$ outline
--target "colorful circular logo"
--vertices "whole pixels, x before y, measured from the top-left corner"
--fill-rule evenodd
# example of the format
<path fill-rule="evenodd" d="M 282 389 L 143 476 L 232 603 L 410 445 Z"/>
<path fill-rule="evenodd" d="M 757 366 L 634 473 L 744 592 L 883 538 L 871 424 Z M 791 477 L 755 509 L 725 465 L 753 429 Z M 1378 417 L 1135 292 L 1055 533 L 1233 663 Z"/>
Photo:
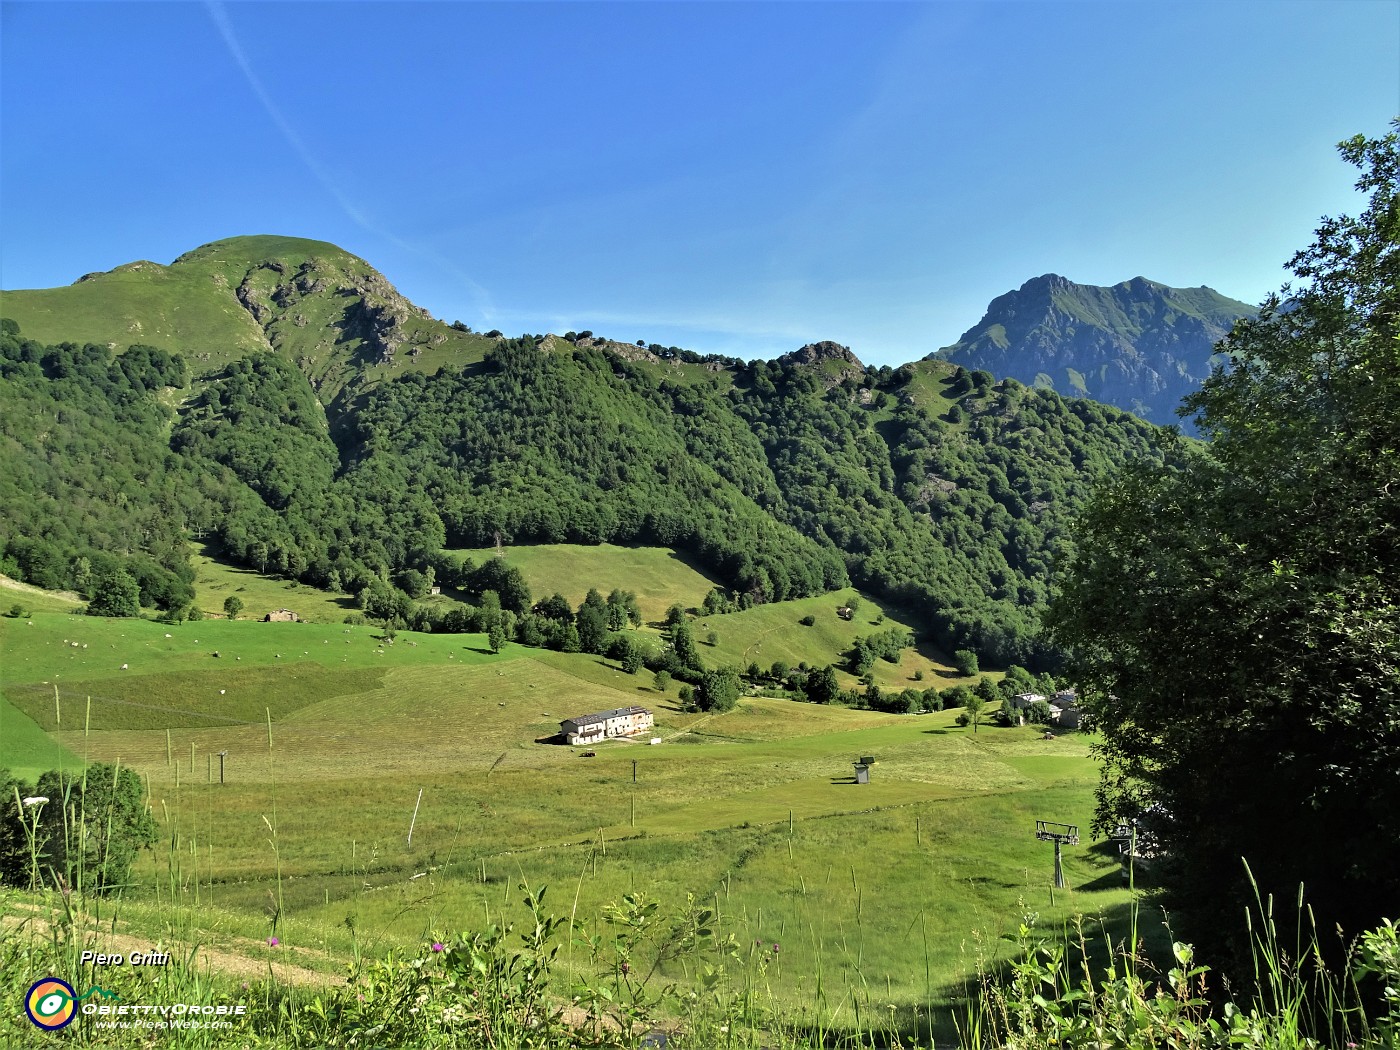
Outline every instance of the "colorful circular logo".
<path fill-rule="evenodd" d="M 29 1019 L 37 1026 L 47 1031 L 57 1031 L 70 1024 L 76 1013 L 76 994 L 72 986 L 59 978 L 49 977 L 33 983 L 26 996 L 25 1005 Z"/>

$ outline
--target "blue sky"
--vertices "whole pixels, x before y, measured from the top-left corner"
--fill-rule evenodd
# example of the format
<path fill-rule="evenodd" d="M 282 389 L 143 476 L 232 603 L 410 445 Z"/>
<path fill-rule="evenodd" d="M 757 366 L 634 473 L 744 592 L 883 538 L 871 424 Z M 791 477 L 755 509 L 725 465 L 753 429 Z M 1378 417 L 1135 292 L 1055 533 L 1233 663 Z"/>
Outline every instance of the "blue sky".
<path fill-rule="evenodd" d="M 1178 286 L 1205 284 L 1253 302 L 1284 281 L 1283 262 L 1308 241 L 1320 215 L 1356 210 L 1352 171 L 1335 157 L 1334 143 L 1357 132 L 1379 136 L 1400 111 L 1400 2 L 1225 3 L 194 3 L 0 3 L 0 287 L 49 287 L 141 257 L 163 262 L 210 240 L 243 233 L 276 233 L 330 240 L 367 259 L 414 301 L 438 316 L 508 333 L 578 330 L 748 357 L 770 357 L 823 337 L 847 344 L 866 362 L 896 364 L 931 353 L 977 322 L 990 299 L 1046 271 L 1101 285 L 1141 275 Z"/>

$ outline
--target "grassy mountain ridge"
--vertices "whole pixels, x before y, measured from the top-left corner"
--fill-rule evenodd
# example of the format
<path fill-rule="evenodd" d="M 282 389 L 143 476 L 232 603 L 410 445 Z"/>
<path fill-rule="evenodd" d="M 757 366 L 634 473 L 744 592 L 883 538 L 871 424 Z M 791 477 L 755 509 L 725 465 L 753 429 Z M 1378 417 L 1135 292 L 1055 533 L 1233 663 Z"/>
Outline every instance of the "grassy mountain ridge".
<path fill-rule="evenodd" d="M 1255 308 L 1207 288 L 1174 288 L 1140 277 L 1109 287 L 1079 284 L 1049 273 L 993 300 L 981 321 L 955 343 L 936 352 L 937 358 L 1059 391 L 1066 396 L 1085 396 L 1124 408 L 1162 425 L 1176 422 L 1175 409 L 1182 396 L 1196 389 L 1210 371 L 1215 345 L 1240 318 L 1254 315 Z"/>
<path fill-rule="evenodd" d="M 235 359 L 272 349 L 295 361 L 313 385 L 323 403 L 329 404 L 351 384 L 358 387 L 404 370 L 434 371 L 446 363 L 459 366 L 481 359 L 494 340 L 441 323 L 407 300 L 369 263 L 327 242 L 262 234 L 214 241 L 182 255 L 167 266 L 143 260 L 85 276 L 63 288 L 0 292 L 0 314 L 18 321 L 25 335 L 43 343 L 90 342 L 118 350 L 137 342 L 184 354 L 196 375 L 217 371 Z"/>

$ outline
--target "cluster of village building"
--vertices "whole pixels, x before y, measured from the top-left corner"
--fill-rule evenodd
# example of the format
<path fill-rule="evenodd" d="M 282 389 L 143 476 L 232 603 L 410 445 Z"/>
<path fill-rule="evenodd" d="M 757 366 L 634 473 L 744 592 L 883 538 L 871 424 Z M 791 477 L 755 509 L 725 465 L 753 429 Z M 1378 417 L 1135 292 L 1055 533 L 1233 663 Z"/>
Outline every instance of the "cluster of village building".
<path fill-rule="evenodd" d="M 1018 712 L 1023 712 L 1034 704 L 1045 701 L 1048 705 L 1050 714 L 1049 719 L 1051 724 L 1067 729 L 1075 729 L 1079 728 L 1082 717 L 1075 690 L 1062 690 L 1049 697 L 1034 693 L 1018 694 L 1012 697 L 1012 703 Z"/>

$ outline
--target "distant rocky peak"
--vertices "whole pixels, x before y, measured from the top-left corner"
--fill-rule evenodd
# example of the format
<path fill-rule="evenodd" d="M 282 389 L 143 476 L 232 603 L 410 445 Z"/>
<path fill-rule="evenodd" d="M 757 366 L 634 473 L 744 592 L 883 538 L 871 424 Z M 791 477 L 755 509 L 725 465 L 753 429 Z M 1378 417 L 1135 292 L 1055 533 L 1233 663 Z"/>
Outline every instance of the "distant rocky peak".
<path fill-rule="evenodd" d="M 778 359 L 780 363 L 792 365 L 819 365 L 829 361 L 835 361 L 850 365 L 863 372 L 865 367 L 849 348 L 829 340 L 825 340 L 805 345 L 796 351 L 783 355 Z"/>
<path fill-rule="evenodd" d="M 1139 276 L 1108 287 L 1080 284 L 1049 272 L 993 299 L 982 319 L 955 343 L 930 356 L 1074 396 L 1086 396 L 1122 407 L 1158 423 L 1177 423 L 1176 406 L 1209 375 L 1216 346 L 1238 319 L 1254 314 L 1254 307 L 1204 287 L 1176 288 Z"/>

